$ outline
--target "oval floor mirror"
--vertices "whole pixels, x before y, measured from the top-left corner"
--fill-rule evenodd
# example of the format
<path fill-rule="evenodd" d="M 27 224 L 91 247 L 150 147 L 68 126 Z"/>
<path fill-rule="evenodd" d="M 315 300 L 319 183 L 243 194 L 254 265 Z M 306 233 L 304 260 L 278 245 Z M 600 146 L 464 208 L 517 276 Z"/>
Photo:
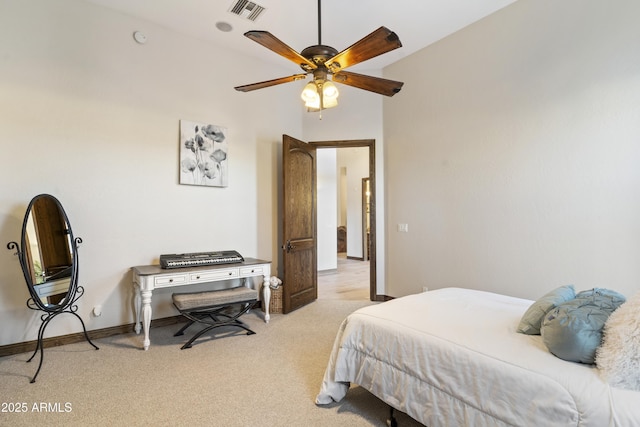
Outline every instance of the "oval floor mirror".
<path fill-rule="evenodd" d="M 80 320 L 86 340 L 97 350 L 98 348 L 89 338 L 84 322 L 77 312 L 78 307 L 76 303 L 84 292 L 84 288 L 78 285 L 78 245 L 83 241 L 79 238 L 74 238 L 69 220 L 59 200 L 48 194 L 40 194 L 32 199 L 27 208 L 23 222 L 21 243 L 9 242 L 7 248 L 16 251 L 30 296 L 27 302 L 28 308 L 44 312 L 41 316 L 42 322 L 39 328 L 36 347 L 34 352 L 27 362 L 31 362 L 39 351 L 40 355 L 39 365 L 31 383 L 35 382 L 43 363 L 43 339 L 46 328 L 53 318 L 64 313 L 72 314 Z"/>

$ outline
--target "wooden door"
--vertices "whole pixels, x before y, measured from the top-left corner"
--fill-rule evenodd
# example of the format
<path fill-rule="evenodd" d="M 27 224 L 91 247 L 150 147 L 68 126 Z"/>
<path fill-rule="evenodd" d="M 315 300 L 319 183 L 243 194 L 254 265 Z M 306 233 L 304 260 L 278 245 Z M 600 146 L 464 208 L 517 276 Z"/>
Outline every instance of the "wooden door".
<path fill-rule="evenodd" d="M 287 135 L 283 135 L 283 149 L 282 154 L 283 178 L 283 312 L 288 313 L 317 299 L 317 250 L 316 237 L 317 233 L 316 218 L 316 152 L 315 147 Z"/>

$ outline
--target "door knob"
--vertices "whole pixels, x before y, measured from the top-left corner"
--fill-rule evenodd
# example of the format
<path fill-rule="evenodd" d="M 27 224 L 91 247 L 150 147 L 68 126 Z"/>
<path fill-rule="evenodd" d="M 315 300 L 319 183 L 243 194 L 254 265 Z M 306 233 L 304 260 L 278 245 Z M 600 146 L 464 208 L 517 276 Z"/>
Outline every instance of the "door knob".
<path fill-rule="evenodd" d="M 291 245 L 291 241 L 289 240 L 287 240 L 286 244 L 282 246 L 282 249 L 287 251 L 286 252 L 288 253 L 293 249 L 296 247 L 293 245 Z"/>

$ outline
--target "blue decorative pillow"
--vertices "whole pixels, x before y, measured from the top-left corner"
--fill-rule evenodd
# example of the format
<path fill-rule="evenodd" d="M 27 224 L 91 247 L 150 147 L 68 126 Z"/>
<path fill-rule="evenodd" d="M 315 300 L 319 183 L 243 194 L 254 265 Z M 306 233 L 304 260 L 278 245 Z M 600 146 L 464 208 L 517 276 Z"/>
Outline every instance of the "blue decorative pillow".
<path fill-rule="evenodd" d="M 542 323 L 541 332 L 543 341 L 551 353 L 562 359 L 570 361 L 591 364 L 595 363 L 596 351 L 602 341 L 602 331 L 610 315 L 626 300 L 624 296 L 614 291 L 599 288 L 595 288 L 591 290 L 578 293 L 574 299 L 561 304 L 547 313 Z"/>
<path fill-rule="evenodd" d="M 532 304 L 524 314 L 518 325 L 517 332 L 532 335 L 539 335 L 542 322 L 546 314 L 551 310 L 560 304 L 575 298 L 575 291 L 573 285 L 566 285 L 549 292 Z"/>

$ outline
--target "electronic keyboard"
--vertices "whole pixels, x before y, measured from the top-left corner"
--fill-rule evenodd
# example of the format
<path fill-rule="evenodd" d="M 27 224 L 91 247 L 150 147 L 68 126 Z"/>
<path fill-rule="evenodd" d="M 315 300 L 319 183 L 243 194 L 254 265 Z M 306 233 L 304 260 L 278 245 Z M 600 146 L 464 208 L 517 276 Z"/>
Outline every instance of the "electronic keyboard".
<path fill-rule="evenodd" d="M 160 266 L 165 269 L 202 266 L 224 264 L 239 263 L 244 261 L 244 259 L 237 251 L 231 250 L 226 251 L 206 252 L 175 254 L 168 254 L 160 255 Z"/>

